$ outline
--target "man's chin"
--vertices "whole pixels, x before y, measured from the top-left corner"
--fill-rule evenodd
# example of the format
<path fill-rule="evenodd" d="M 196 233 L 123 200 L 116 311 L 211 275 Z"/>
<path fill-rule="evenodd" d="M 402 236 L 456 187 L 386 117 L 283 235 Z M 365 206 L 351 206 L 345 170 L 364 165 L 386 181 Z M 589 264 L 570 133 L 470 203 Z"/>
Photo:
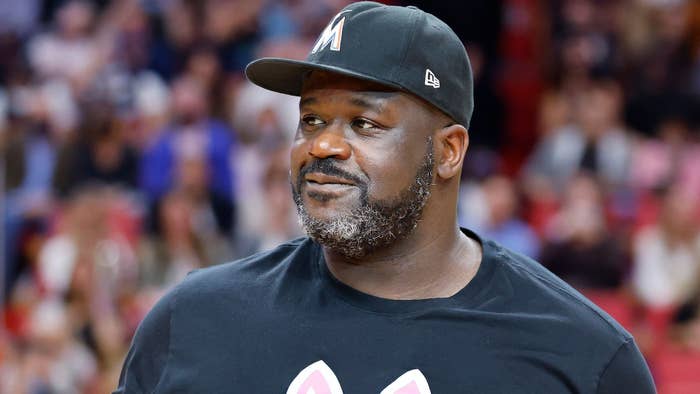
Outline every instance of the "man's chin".
<path fill-rule="evenodd" d="M 352 260 L 356 260 L 366 256 L 370 248 L 362 239 L 359 235 L 350 235 L 350 233 L 345 233 L 333 231 L 328 228 L 321 229 L 317 228 L 306 228 L 307 235 L 332 253 L 339 255 Z M 339 230 L 337 228 L 333 230 Z"/>
<path fill-rule="evenodd" d="M 347 209 L 340 210 L 334 207 L 312 207 L 306 206 L 304 210 L 307 222 L 312 221 L 318 225 L 327 225 L 331 223 L 341 221 L 345 217 L 351 214 L 351 211 Z"/>

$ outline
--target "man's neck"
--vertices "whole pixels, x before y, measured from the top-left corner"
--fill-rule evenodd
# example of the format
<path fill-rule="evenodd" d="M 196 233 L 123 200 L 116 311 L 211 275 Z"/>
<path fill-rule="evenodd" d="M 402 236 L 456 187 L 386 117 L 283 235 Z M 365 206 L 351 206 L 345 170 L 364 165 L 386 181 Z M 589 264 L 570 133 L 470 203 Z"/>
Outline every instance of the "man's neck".
<path fill-rule="evenodd" d="M 362 292 L 383 298 L 401 300 L 451 297 L 468 284 L 475 275 L 481 262 L 482 252 L 480 243 L 466 236 L 456 226 L 441 232 L 433 232 L 429 238 L 418 231 L 388 248 L 378 251 L 358 260 L 349 260 L 324 247 L 324 254 L 329 270 L 340 281 Z"/>

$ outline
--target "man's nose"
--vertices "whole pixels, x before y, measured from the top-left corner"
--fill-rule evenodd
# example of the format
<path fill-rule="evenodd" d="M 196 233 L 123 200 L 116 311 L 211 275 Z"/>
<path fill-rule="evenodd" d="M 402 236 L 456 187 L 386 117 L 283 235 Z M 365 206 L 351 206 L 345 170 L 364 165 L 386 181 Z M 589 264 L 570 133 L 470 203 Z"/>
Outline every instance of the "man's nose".
<path fill-rule="evenodd" d="M 323 131 L 316 136 L 312 142 L 309 152 L 311 155 L 317 158 L 327 158 L 331 157 L 342 160 L 345 160 L 349 158 L 351 154 L 351 148 L 345 139 L 342 130 L 335 130 L 329 129 Z"/>

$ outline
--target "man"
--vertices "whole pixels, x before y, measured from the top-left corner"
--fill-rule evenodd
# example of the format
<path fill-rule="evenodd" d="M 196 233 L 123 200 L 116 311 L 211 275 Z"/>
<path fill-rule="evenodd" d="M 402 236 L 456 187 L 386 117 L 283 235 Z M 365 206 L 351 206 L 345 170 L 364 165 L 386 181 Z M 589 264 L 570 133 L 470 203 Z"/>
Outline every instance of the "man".
<path fill-rule="evenodd" d="M 364 2 L 345 7 L 322 33 L 305 62 L 265 58 L 249 64 L 246 74 L 253 82 L 276 91 L 300 95 L 300 121 L 291 153 L 291 184 L 302 222 L 310 238 L 299 239 L 241 261 L 195 272 L 159 302 L 140 327 L 126 361 L 117 393 L 155 392 L 332 394 L 343 393 L 654 393 L 650 374 L 631 336 L 604 313 L 536 263 L 456 226 L 456 205 L 461 165 L 468 143 L 467 129 L 473 108 L 471 74 L 466 52 L 456 35 L 440 20 L 419 10 Z"/>

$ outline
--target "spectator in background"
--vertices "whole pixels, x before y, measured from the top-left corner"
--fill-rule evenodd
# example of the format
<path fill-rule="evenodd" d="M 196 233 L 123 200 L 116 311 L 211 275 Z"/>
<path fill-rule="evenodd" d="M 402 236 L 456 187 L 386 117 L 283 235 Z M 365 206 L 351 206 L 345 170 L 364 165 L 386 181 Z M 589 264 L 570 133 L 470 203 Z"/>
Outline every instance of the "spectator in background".
<path fill-rule="evenodd" d="M 207 95 L 207 100 L 211 115 L 222 120 L 226 118 L 226 105 L 228 100 L 225 94 L 227 86 L 215 48 L 211 46 L 202 45 L 194 48 L 188 58 L 186 66 L 186 73 L 199 83 L 201 84 Z"/>
<path fill-rule="evenodd" d="M 289 142 L 296 131 L 298 120 L 298 99 L 293 96 L 279 95 L 264 89 L 245 80 L 237 88 L 231 100 L 230 116 L 229 120 L 235 128 L 242 144 L 251 147 L 262 144 L 267 146 L 276 143 Z M 267 40 L 261 43 L 258 57 L 282 57 L 303 60 L 313 43 L 302 39 Z"/>
<path fill-rule="evenodd" d="M 87 105 L 84 113 L 84 117 L 75 140 L 65 145 L 59 153 L 57 166 L 53 180 L 54 186 L 59 195 L 67 196 L 77 189 L 87 185 L 97 183 L 117 186 L 133 191 L 137 189 L 138 167 L 138 152 L 127 144 L 125 132 L 126 125 L 124 121 L 116 117 L 109 105 L 105 103 Z"/>
<path fill-rule="evenodd" d="M 696 289 L 696 294 L 687 302 L 680 306 L 673 319 L 673 325 L 671 331 L 671 339 L 685 350 L 691 350 L 696 352 L 700 352 L 700 289 Z"/>
<path fill-rule="evenodd" d="M 191 48 L 198 41 L 197 20 L 192 3 L 181 0 L 174 0 L 164 7 L 154 33 L 153 41 L 149 49 L 149 69 L 154 70 L 167 81 L 171 81 L 184 69 L 185 61 Z"/>
<path fill-rule="evenodd" d="M 29 328 L 24 342 L 27 349 L 8 360 L 2 369 L 11 376 L 0 376 L 0 389 L 4 393 L 11 394 L 34 393 L 74 393 L 85 392 L 93 382 L 97 372 L 97 361 L 86 346 L 74 337 L 72 331 L 72 323 L 69 319 L 70 315 L 64 304 L 56 300 L 49 300 L 38 305 L 30 317 Z"/>
<path fill-rule="evenodd" d="M 150 68 L 156 71 L 164 78 L 169 81 L 181 73 L 188 66 L 186 61 L 194 48 L 205 44 L 215 50 L 217 61 L 225 72 L 240 72 L 252 58 L 261 38 L 258 29 L 258 19 L 264 2 L 260 0 L 216 0 L 194 1 L 176 0 L 171 2 L 163 3 L 162 23 L 155 25 L 161 28 L 155 30 L 154 38 L 150 49 Z"/>
<path fill-rule="evenodd" d="M 270 159 L 267 163 L 262 180 L 262 194 L 265 200 L 263 206 L 268 208 L 261 211 L 260 221 L 264 230 L 259 235 L 257 250 L 268 250 L 282 242 L 299 237 L 302 233 L 298 220 L 289 185 L 289 168 L 286 161 L 289 155 L 289 150 L 285 145 L 270 151 L 267 155 Z"/>
<path fill-rule="evenodd" d="M 200 235 L 215 237 L 219 234 L 231 234 L 235 220 L 234 204 L 228 199 L 209 191 L 210 177 L 207 161 L 201 151 L 181 152 L 177 165 L 175 186 L 172 191 L 181 191 L 187 195 L 193 205 L 195 216 L 195 229 Z"/>
<path fill-rule="evenodd" d="M 626 12 L 622 32 L 627 65 L 627 69 L 622 78 L 625 83 L 628 99 L 626 116 L 631 126 L 646 135 L 657 137 L 658 124 L 664 122 L 668 116 L 693 120 L 697 120 L 698 96 L 700 89 L 697 63 L 700 26 L 700 3 L 693 1 L 646 1 L 632 1 Z"/>
<path fill-rule="evenodd" d="M 140 260 L 139 275 L 142 285 L 155 287 L 161 289 L 166 289 L 178 282 L 190 271 L 205 266 L 207 261 L 202 243 L 202 238 L 198 236 L 192 222 L 194 214 L 192 204 L 188 197 L 183 193 L 172 192 L 163 199 L 159 212 L 159 225 L 162 236 L 145 240 L 141 246 L 139 256 Z"/>
<path fill-rule="evenodd" d="M 70 317 L 71 335 L 89 349 L 97 361 L 98 382 L 114 373 L 119 367 L 123 358 L 123 342 L 128 332 L 125 319 L 122 312 L 122 299 L 136 291 L 137 268 L 132 237 L 124 225 L 127 220 L 120 206 L 120 195 L 104 187 L 80 190 L 68 201 L 64 217 L 57 226 L 57 231 L 43 246 L 39 254 L 36 281 L 42 290 L 42 299 L 50 301 L 60 300 L 65 303 L 66 312 Z"/>
<path fill-rule="evenodd" d="M 622 36 L 629 65 L 629 72 L 626 76 L 630 94 L 644 101 L 645 109 L 652 111 L 645 116 L 657 114 L 653 107 L 665 96 L 681 93 L 699 92 L 695 74 L 699 26 L 698 12 L 700 9 L 695 1 L 650 1 L 646 0 L 633 2 L 628 9 L 627 17 L 623 25 Z"/>
<path fill-rule="evenodd" d="M 114 292 L 134 279 L 136 264 L 131 243 L 123 228 L 119 227 L 115 215 L 119 196 L 106 188 L 86 188 L 75 192 L 67 202 L 62 217 L 56 225 L 56 231 L 42 247 L 39 254 L 37 274 L 46 296 L 60 298 L 66 296 L 73 288 L 76 272 L 84 273 L 91 278 L 84 285 L 95 286 L 110 299 L 114 297 Z M 98 301 L 90 294 L 85 294 L 85 300 Z M 87 292 L 91 289 L 81 289 Z"/>
<path fill-rule="evenodd" d="M 51 192 L 51 178 L 55 165 L 57 147 L 69 132 L 66 128 L 65 117 L 72 117 L 71 110 L 56 104 L 60 101 L 70 101 L 70 94 L 61 89 L 57 90 L 48 85 L 40 86 L 32 86 L 19 81 L 11 90 L 10 110 L 11 115 L 0 158 L 5 161 L 4 166 L 7 173 L 3 218 L 3 223 L 7 248 L 5 252 L 5 291 L 10 292 L 14 282 L 28 266 L 32 259 L 29 255 L 34 248 L 26 248 L 43 233 L 53 208 L 53 200 Z"/>
<path fill-rule="evenodd" d="M 475 230 L 488 239 L 492 239 L 517 252 L 532 258 L 537 258 L 539 254 L 539 239 L 530 226 L 518 217 L 520 205 L 518 191 L 513 181 L 506 177 L 497 175 L 486 179 L 482 184 L 477 196 L 484 201 L 471 206 L 476 207 L 486 207 L 486 212 L 482 221 L 474 220 L 476 215 L 470 215 L 467 211 L 466 215 L 462 215 L 462 225 Z M 463 203 L 462 207 L 470 206 Z"/>
<path fill-rule="evenodd" d="M 700 232 L 697 221 L 698 200 L 685 191 L 680 184 L 675 184 L 667 189 L 663 200 L 661 214 L 657 225 L 644 229 L 634 239 L 634 268 L 632 274 L 632 285 L 635 293 L 643 305 L 653 309 L 674 308 L 687 301 L 700 287 Z"/>
<path fill-rule="evenodd" d="M 185 188 L 171 192 L 163 199 L 159 212 L 159 221 L 160 237 L 149 237 L 142 242 L 139 255 L 140 261 L 140 282 L 142 286 L 161 292 L 180 282 L 189 271 L 225 261 L 230 260 L 232 256 L 229 240 L 212 233 L 202 226 L 212 212 L 201 212 L 202 207 Z M 187 165 L 197 165 L 191 163 Z"/>
<path fill-rule="evenodd" d="M 539 142 L 525 169 L 525 175 L 529 183 L 538 178 L 551 184 L 557 191 L 562 191 L 577 174 L 583 171 L 600 178 L 605 186 L 615 187 L 624 184 L 627 178 L 630 152 L 631 148 L 629 139 L 621 122 L 620 115 L 622 100 L 622 93 L 618 84 L 611 80 L 598 80 L 577 99 L 574 111 L 574 122 L 547 135 Z"/>
<path fill-rule="evenodd" d="M 34 30 L 41 10 L 42 0 L 5 0 L 3 3 L 3 11 L 0 15 L 0 35 L 11 35 L 17 37 L 25 37 Z"/>
<path fill-rule="evenodd" d="M 306 37 L 315 38 L 316 34 L 325 27 L 324 22 L 328 20 L 347 4 L 351 2 L 350 0 L 281 0 L 264 2 L 266 7 L 260 15 L 258 22 L 261 34 L 264 39 L 279 41 L 294 37 Z"/>
<path fill-rule="evenodd" d="M 559 209 L 560 198 L 559 190 L 555 189 L 555 185 L 547 178 L 523 172 L 520 177 L 523 181 L 522 185 L 526 203 L 525 217 L 541 239 L 546 233 L 547 227 Z M 553 89 L 544 93 L 539 101 L 538 128 L 541 140 L 547 139 L 551 135 L 564 128 L 573 121 L 572 106 L 568 96 L 561 90 Z"/>
<path fill-rule="evenodd" d="M 679 116 L 669 115 L 661 120 L 655 132 L 656 138 L 648 138 L 643 140 L 634 148 L 630 170 L 630 185 L 638 191 L 656 191 L 665 189 L 675 183 L 682 186 L 691 195 L 700 196 L 700 170 L 700 145 L 692 138 L 689 121 Z"/>
<path fill-rule="evenodd" d="M 99 29 L 96 34 L 105 60 L 103 65 L 95 74 L 89 88 L 81 95 L 80 100 L 88 105 L 93 102 L 105 102 L 112 107 L 113 115 L 125 126 L 124 137 L 135 148 L 141 148 L 152 143 L 156 131 L 162 129 L 167 120 L 168 98 L 169 90 L 163 78 L 156 72 L 147 68 L 150 60 L 149 52 L 153 43 L 153 33 L 143 4 L 138 0 L 112 1 L 100 17 Z"/>
<path fill-rule="evenodd" d="M 202 39 L 212 44 L 217 50 L 223 69 L 229 72 L 239 72 L 243 70 L 248 62 L 252 60 L 261 38 L 258 32 L 258 17 L 264 4 L 263 0 L 207 0 L 202 3 Z"/>
<path fill-rule="evenodd" d="M 554 52 L 553 50 L 554 78 L 558 84 L 568 95 L 577 95 L 579 91 L 587 88 L 592 75 L 613 75 L 619 65 L 617 62 L 615 18 L 616 14 L 615 5 L 610 2 L 597 3 L 590 0 L 563 0 L 565 1 L 548 2 L 554 14 L 554 20 L 552 28 Z"/>
<path fill-rule="evenodd" d="M 236 255 L 242 257 L 246 255 L 246 251 L 253 252 L 284 234 L 296 234 L 298 227 L 287 222 L 289 215 L 287 200 L 283 200 L 282 196 L 269 196 L 267 191 L 278 190 L 285 195 L 289 192 L 289 182 L 285 181 L 285 191 L 281 190 L 278 167 L 288 162 L 287 148 L 296 130 L 296 126 L 299 120 L 298 107 L 298 98 L 279 94 L 263 89 L 246 80 L 239 85 L 233 97 L 230 119 L 238 134 L 241 144 L 235 157 L 235 167 L 237 171 L 236 193 L 238 212 L 238 225 L 247 231 L 239 233 L 236 242 Z M 304 59 L 312 43 L 298 39 L 264 41 L 260 48 L 260 56 L 277 56 Z M 282 206 L 276 206 L 276 215 L 272 215 L 266 201 L 273 198 L 275 205 L 283 201 Z M 296 217 L 296 207 L 291 207 L 292 214 Z M 263 164 L 259 158 L 266 157 Z M 277 230 L 270 234 L 271 227 Z M 281 218 L 278 223 L 271 223 Z"/>
<path fill-rule="evenodd" d="M 95 72 L 99 70 L 103 57 L 95 37 L 92 33 L 95 16 L 95 11 L 92 3 L 84 0 L 72 0 L 65 3 L 57 12 L 54 30 L 42 35 L 36 36 L 30 43 L 28 49 L 29 60 L 36 75 L 44 79 L 56 78 L 68 82 L 75 91 L 80 91 L 90 83 Z"/>
<path fill-rule="evenodd" d="M 127 72 L 135 73 L 147 69 L 149 62 L 149 51 L 152 40 L 152 33 L 149 22 L 149 18 L 141 1 L 137 0 L 122 0 L 111 2 L 101 16 L 99 28 L 100 32 L 100 44 L 105 46 L 109 49 L 108 53 L 110 62 L 116 64 Z"/>
<path fill-rule="evenodd" d="M 540 259 L 542 264 L 568 283 L 584 293 L 588 290 L 616 290 L 622 285 L 626 271 L 627 261 L 621 246 L 606 226 L 605 210 L 602 191 L 595 178 L 585 175 L 581 175 L 573 180 L 566 193 L 560 211 L 551 224 L 548 240 L 543 247 Z"/>
<path fill-rule="evenodd" d="M 496 95 L 492 87 L 493 81 L 493 67 L 488 67 L 483 50 L 477 46 L 468 46 L 469 53 L 474 81 L 474 92 L 475 100 L 482 110 L 475 113 L 470 123 L 470 154 L 465 157 L 465 167 L 462 174 L 462 179 L 474 178 L 482 179 L 496 171 L 501 165 L 498 150 L 504 143 L 504 104 L 500 96 Z"/>
<path fill-rule="evenodd" d="M 179 165 L 194 157 L 201 157 L 205 168 L 203 176 L 206 181 L 206 194 L 215 201 L 227 206 L 222 210 L 215 210 L 216 220 L 222 234 L 232 235 L 233 226 L 234 194 L 233 181 L 233 171 L 231 163 L 235 140 L 234 132 L 223 123 L 209 117 L 205 90 L 198 81 L 188 77 L 183 77 L 175 81 L 172 92 L 172 107 L 174 122 L 163 131 L 153 146 L 146 150 L 142 159 L 140 182 L 151 207 L 151 221 L 158 216 L 156 211 L 158 204 L 167 193 L 174 189 Z"/>
<path fill-rule="evenodd" d="M 233 253 L 230 246 L 232 240 L 225 235 L 232 231 L 234 220 L 233 206 L 229 200 L 222 199 L 208 190 L 208 170 L 205 157 L 198 155 L 195 150 L 194 155 L 183 154 L 177 163 L 176 176 L 174 187 L 158 204 L 156 229 L 159 236 L 148 239 L 143 246 L 141 256 L 143 263 L 142 272 L 144 283 L 162 289 L 179 281 L 190 270 L 230 260 Z"/>

